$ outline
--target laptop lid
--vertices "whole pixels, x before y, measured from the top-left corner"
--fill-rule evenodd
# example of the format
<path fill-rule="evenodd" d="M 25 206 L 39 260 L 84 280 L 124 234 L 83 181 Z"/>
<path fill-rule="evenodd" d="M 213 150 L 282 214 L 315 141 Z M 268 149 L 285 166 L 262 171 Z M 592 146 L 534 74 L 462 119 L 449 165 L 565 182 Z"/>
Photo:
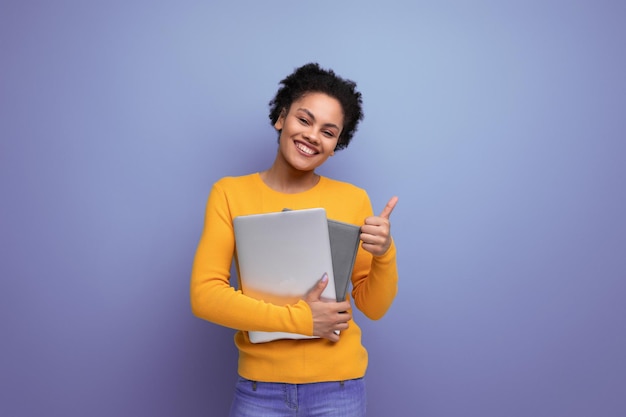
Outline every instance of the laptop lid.
<path fill-rule="evenodd" d="M 240 216 L 233 219 L 239 276 L 243 293 L 254 298 L 280 305 L 294 304 L 304 296 L 319 280 L 325 272 L 329 275 L 329 282 L 322 295 L 322 299 L 332 301 L 336 300 L 332 260 L 326 211 L 322 208 L 306 209 Z M 314 337 L 290 333 L 249 331 L 250 342 L 259 343 L 279 339 L 302 339 Z"/>

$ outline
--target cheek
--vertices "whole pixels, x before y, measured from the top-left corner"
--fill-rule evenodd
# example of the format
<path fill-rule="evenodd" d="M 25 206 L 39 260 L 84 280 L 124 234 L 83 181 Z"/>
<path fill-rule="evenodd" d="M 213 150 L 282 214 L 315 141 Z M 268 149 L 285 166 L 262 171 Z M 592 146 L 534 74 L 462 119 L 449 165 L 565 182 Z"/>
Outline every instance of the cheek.
<path fill-rule="evenodd" d="M 283 149 L 287 149 L 290 141 L 288 137 L 288 134 L 286 134 L 284 128 L 280 133 L 279 131 L 278 142 L 279 148 Z"/>
<path fill-rule="evenodd" d="M 335 139 L 328 139 L 325 143 L 325 147 L 324 145 L 325 150 L 331 154 L 335 152 L 334 151 L 338 143 L 338 141 L 335 137 Z"/>

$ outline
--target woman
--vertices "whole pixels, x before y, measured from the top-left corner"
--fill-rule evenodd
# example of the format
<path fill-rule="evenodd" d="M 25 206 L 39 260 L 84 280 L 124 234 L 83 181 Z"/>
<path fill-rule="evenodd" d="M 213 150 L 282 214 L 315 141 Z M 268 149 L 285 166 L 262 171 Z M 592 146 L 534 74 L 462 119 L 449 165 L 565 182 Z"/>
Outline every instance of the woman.
<path fill-rule="evenodd" d="M 230 416 L 364 416 L 366 403 L 364 377 L 367 366 L 367 353 L 361 342 L 361 331 L 352 319 L 350 299 L 339 302 L 321 301 L 320 296 L 327 283 L 326 275 L 303 299 L 292 305 L 278 306 L 251 298 L 229 285 L 230 269 L 235 248 L 233 221 L 236 216 L 280 211 L 286 207 L 297 209 L 324 207 L 330 219 L 361 225 L 361 244 L 353 269 L 351 297 L 357 307 L 368 317 L 375 320 L 381 318 L 389 308 L 397 292 L 396 250 L 390 232 L 389 217 L 397 201 L 396 197 L 391 199 L 380 215 L 374 216 L 366 191 L 349 184 L 318 175 L 315 170 L 337 151 L 348 146 L 363 116 L 361 95 L 356 89 L 356 84 L 314 64 L 306 64 L 281 81 L 281 87 L 270 104 L 270 120 L 279 134 L 277 155 L 271 167 L 265 171 L 237 177 L 222 178 L 213 185 L 207 204 L 204 229 L 196 252 L 191 279 L 191 304 L 195 316 L 238 330 L 234 340 L 239 351 L 238 380 Z M 247 331 L 289 332 L 319 337 L 314 339 L 298 340 L 286 339 L 257 344 L 250 343 Z"/>

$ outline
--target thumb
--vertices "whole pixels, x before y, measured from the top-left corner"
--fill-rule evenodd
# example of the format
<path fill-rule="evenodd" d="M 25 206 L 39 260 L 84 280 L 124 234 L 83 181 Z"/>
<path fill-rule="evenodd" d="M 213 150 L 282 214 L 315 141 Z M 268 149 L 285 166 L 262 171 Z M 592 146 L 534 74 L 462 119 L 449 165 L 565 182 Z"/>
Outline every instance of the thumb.
<path fill-rule="evenodd" d="M 390 199 L 381 213 L 379 217 L 382 217 L 388 220 L 390 216 L 398 201 L 398 198 L 399 197 L 395 196 Z"/>
<path fill-rule="evenodd" d="M 305 298 L 306 301 L 319 301 L 322 293 L 327 286 L 329 278 L 327 273 L 324 273 L 321 279 L 317 283 L 307 294 Z"/>

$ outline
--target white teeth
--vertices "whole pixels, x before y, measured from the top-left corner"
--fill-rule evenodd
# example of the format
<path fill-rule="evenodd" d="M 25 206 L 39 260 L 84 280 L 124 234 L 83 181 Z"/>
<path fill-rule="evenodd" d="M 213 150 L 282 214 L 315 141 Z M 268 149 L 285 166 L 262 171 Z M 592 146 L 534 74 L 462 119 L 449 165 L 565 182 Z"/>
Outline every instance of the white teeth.
<path fill-rule="evenodd" d="M 312 155 L 316 152 L 314 150 L 300 143 L 296 143 L 296 147 L 302 151 L 310 155 Z"/>

